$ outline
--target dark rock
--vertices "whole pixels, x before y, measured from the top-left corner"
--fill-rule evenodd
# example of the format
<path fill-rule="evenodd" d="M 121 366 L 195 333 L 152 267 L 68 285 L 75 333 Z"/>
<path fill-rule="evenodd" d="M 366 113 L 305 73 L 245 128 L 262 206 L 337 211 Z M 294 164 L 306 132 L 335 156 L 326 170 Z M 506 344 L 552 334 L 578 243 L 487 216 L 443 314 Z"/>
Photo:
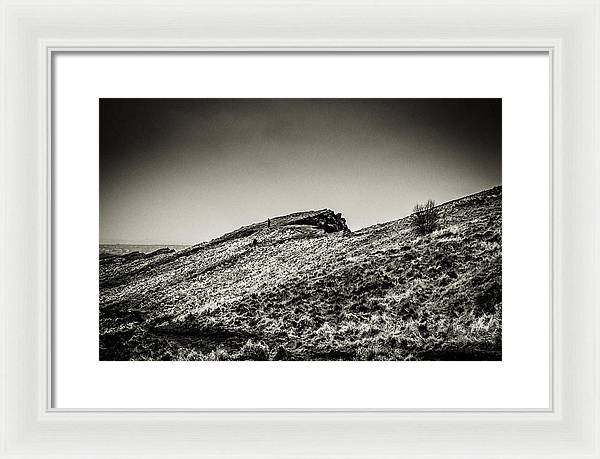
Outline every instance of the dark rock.
<path fill-rule="evenodd" d="M 126 261 L 138 260 L 139 259 L 145 258 L 146 255 L 143 253 L 138 251 L 134 251 L 132 252 L 131 252 L 121 256 L 122 259 Z"/>
<path fill-rule="evenodd" d="M 176 252 L 174 251 L 176 250 L 166 247 L 165 247 L 146 254 L 145 258 L 150 258 L 158 255 L 169 254 Z"/>
<path fill-rule="evenodd" d="M 312 226 L 316 228 L 324 230 L 327 233 L 331 233 L 343 231 L 345 232 L 350 231 L 346 224 L 346 220 L 343 218 L 341 213 L 335 213 L 328 209 L 314 212 L 308 212 L 300 214 L 298 218 L 291 218 L 285 225 L 303 225 Z"/>
<path fill-rule="evenodd" d="M 494 312 L 496 305 L 502 302 L 502 293 L 501 284 L 495 280 L 484 285 L 482 292 L 476 295 L 475 300 L 475 306 L 477 311 L 481 313 L 490 313 Z"/>
<path fill-rule="evenodd" d="M 280 345 L 277 349 L 273 358 L 273 360 L 280 361 L 290 360 L 290 353 L 285 347 Z"/>

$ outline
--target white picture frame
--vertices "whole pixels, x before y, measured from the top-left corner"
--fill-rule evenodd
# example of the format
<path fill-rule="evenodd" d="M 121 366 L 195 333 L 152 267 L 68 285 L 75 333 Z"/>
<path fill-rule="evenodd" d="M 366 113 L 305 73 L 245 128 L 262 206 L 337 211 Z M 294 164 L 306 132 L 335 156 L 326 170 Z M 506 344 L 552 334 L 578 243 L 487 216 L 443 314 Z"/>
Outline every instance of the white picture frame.
<path fill-rule="evenodd" d="M 600 107 L 599 68 L 600 5 L 599 1 L 524 1 L 517 4 L 492 1 L 454 1 L 431 0 L 414 3 L 347 1 L 332 2 L 252 1 L 197 2 L 189 0 L 140 2 L 107 0 L 73 3 L 66 0 L 32 1 L 3 1 L 0 8 L 2 61 L 0 111 L 0 203 L 0 291 L 2 351 L 0 355 L 0 457 L 181 457 L 185 456 L 302 457 L 467 457 L 600 457 L 599 298 L 597 279 L 600 272 L 598 248 L 600 194 L 597 187 Z M 48 384 L 51 365 L 51 199 L 50 190 L 52 146 L 50 64 L 54 52 L 152 51 L 157 52 L 350 52 L 549 52 L 551 64 L 552 244 L 552 410 L 454 411 L 419 410 L 394 412 L 372 410 L 352 411 L 133 411 L 51 410 Z"/>

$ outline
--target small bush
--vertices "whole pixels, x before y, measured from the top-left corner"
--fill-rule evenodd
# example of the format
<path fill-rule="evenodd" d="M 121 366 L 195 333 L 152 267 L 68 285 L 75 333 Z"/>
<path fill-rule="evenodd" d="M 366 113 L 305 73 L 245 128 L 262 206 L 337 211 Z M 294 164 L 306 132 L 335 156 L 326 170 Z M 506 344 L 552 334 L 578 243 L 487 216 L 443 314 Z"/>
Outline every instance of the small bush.
<path fill-rule="evenodd" d="M 273 359 L 274 360 L 280 361 L 291 360 L 291 354 L 289 350 L 283 346 L 280 345 L 275 352 Z"/>
<path fill-rule="evenodd" d="M 265 344 L 259 341 L 255 342 L 250 339 L 241 347 L 239 354 L 240 360 L 251 360 L 260 361 L 269 360 L 269 347 Z"/>
<path fill-rule="evenodd" d="M 232 360 L 232 357 L 227 350 L 221 347 L 219 347 L 210 352 L 210 353 L 208 357 L 208 360 L 217 361 L 227 361 Z"/>
<path fill-rule="evenodd" d="M 325 343 L 332 343 L 335 337 L 334 333 L 334 329 L 326 322 L 316 330 L 315 335 L 318 341 Z"/>
<path fill-rule="evenodd" d="M 435 205 L 435 201 L 429 200 L 424 204 L 417 203 L 414 207 L 411 224 L 416 234 L 423 236 L 431 233 L 438 228 L 439 213 Z"/>
<path fill-rule="evenodd" d="M 182 348 L 177 350 L 177 355 L 175 360 L 186 361 L 202 361 L 207 359 L 205 355 L 200 351 L 195 350 L 191 349 Z"/>

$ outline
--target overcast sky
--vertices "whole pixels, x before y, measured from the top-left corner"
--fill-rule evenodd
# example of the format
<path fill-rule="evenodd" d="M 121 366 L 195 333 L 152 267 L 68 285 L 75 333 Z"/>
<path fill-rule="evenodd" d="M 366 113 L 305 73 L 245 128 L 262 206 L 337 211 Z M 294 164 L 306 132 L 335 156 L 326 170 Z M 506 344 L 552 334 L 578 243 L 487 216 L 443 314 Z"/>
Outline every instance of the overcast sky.
<path fill-rule="evenodd" d="M 501 99 L 100 99 L 100 243 L 122 243 L 193 244 L 214 238 L 243 225 L 302 210 L 329 208 L 342 213 L 352 230 L 403 217 L 410 213 L 415 203 L 431 198 L 440 203 L 501 184 Z"/>

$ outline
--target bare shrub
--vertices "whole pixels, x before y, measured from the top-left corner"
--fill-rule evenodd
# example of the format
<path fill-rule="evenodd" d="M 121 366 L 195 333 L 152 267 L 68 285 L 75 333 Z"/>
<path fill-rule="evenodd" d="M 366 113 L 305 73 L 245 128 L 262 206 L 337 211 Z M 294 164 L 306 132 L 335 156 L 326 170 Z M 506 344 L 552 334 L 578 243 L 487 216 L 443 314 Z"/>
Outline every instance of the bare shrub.
<path fill-rule="evenodd" d="M 411 224 L 415 233 L 422 236 L 429 234 L 437 229 L 438 227 L 439 214 L 434 201 L 430 199 L 424 204 L 417 203 L 414 207 Z"/>
<path fill-rule="evenodd" d="M 260 361 L 269 360 L 269 347 L 261 341 L 254 342 L 250 338 L 242 347 L 239 352 L 239 356 L 240 360 L 256 360 Z"/>
<path fill-rule="evenodd" d="M 177 349 L 176 360 L 191 361 L 203 361 L 208 358 L 202 353 L 203 352 L 192 349 L 181 348 L 183 349 Z"/>
<path fill-rule="evenodd" d="M 233 358 L 226 349 L 222 348 L 223 347 L 219 347 L 210 352 L 210 353 L 208 357 L 208 360 L 219 361 L 224 361 L 233 360 Z"/>

